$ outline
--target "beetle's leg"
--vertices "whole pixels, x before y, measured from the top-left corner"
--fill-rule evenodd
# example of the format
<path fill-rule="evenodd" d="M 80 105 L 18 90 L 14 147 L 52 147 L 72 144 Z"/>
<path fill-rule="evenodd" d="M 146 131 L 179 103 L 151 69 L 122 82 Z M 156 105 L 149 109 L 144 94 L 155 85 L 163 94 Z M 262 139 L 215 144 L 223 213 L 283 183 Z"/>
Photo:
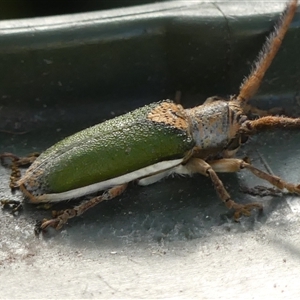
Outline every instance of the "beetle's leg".
<path fill-rule="evenodd" d="M 240 191 L 246 194 L 248 194 L 254 196 L 266 197 L 267 196 L 282 197 L 282 191 L 274 187 L 269 187 L 257 185 L 258 186 L 250 187 L 242 186 L 240 187 Z"/>
<path fill-rule="evenodd" d="M 0 155 L 0 159 L 3 166 L 5 163 L 5 159 L 9 159 L 11 160 L 11 164 L 10 166 L 11 170 L 10 183 L 10 188 L 13 190 L 17 188 L 18 188 L 17 182 L 20 178 L 21 177 L 21 173 L 19 168 L 22 167 L 27 166 L 33 163 L 35 159 L 39 156 L 39 153 L 32 153 L 25 157 L 19 157 L 11 153 L 4 153 Z"/>
<path fill-rule="evenodd" d="M 221 200 L 223 201 L 227 208 L 235 210 L 234 217 L 235 221 L 239 219 L 241 215 L 249 216 L 251 214 L 251 210 L 258 208 L 258 209 L 262 209 L 262 205 L 258 203 L 240 204 L 233 201 L 228 193 L 225 188 L 221 180 L 220 180 L 212 166 L 203 160 L 198 158 L 191 158 L 183 168 L 190 173 L 199 173 L 204 175 L 210 177 L 217 193 Z"/>
<path fill-rule="evenodd" d="M 18 187 L 17 181 L 21 178 L 21 172 L 17 164 L 17 161 L 12 161 L 11 168 L 10 182 L 9 187 L 10 185 L 11 190 L 17 189 Z"/>
<path fill-rule="evenodd" d="M 106 191 L 101 195 L 93 198 L 87 201 L 82 203 L 74 208 L 68 209 L 55 213 L 55 218 L 50 220 L 44 220 L 40 226 L 40 229 L 43 230 L 50 226 L 55 228 L 57 229 L 61 229 L 63 225 L 67 223 L 69 219 L 78 216 L 82 214 L 89 209 L 100 203 L 100 202 L 110 200 L 118 196 L 124 192 L 128 184 L 127 183 L 125 184 L 119 185 L 112 188 Z"/>
<path fill-rule="evenodd" d="M 249 104 L 246 104 L 243 110 L 246 115 L 253 114 L 258 116 L 261 117 L 273 115 L 280 115 L 284 114 L 284 112 L 283 108 L 279 107 L 275 107 L 268 110 L 263 110 L 259 109 L 256 107 Z"/>
<path fill-rule="evenodd" d="M 0 155 L 0 157 L 2 165 L 5 165 L 5 159 L 10 159 L 11 161 L 10 170 L 11 168 L 10 183 L 11 184 L 9 184 L 12 191 L 18 187 L 17 182 L 20 178 L 21 176 L 21 172 L 18 165 L 20 158 L 11 153 L 4 153 Z"/>
<path fill-rule="evenodd" d="M 40 154 L 36 152 L 30 154 L 24 157 L 19 157 L 11 153 L 9 153 L 5 152 L 5 153 L 0 154 L 0 158 L 2 166 L 3 165 L 5 165 L 5 159 L 9 159 L 19 167 L 25 167 L 32 164 Z"/>
<path fill-rule="evenodd" d="M 10 184 L 10 188 L 13 190 L 19 187 L 17 183 L 17 181 L 21 178 L 21 174 L 20 167 L 25 167 L 31 165 L 39 155 L 38 153 L 33 153 L 29 155 L 28 156 L 15 159 L 15 158 L 12 159 L 11 168 Z"/>
<path fill-rule="evenodd" d="M 300 185 L 298 185 L 286 182 L 279 177 L 269 174 L 256 168 L 249 163 L 244 160 L 232 158 L 222 159 L 209 162 L 210 166 L 217 172 L 236 172 L 242 169 L 246 169 L 252 172 L 256 176 L 271 183 L 274 186 L 280 189 L 285 189 L 292 193 L 300 194 Z"/>
<path fill-rule="evenodd" d="M 240 129 L 241 134 L 242 133 L 251 134 L 255 134 L 256 132 L 273 129 L 278 128 L 284 129 L 288 129 L 299 128 L 300 126 L 300 118 L 292 118 L 281 116 L 267 116 L 259 119 L 250 121 L 250 120 L 247 121 L 243 123 Z"/>
<path fill-rule="evenodd" d="M 4 209 L 5 207 L 9 208 L 11 213 L 14 214 L 16 212 L 18 212 L 22 210 L 23 206 L 21 201 L 15 200 L 9 200 L 3 199 L 5 200 L 0 200 L 0 202 Z"/>
<path fill-rule="evenodd" d="M 32 164 L 39 156 L 41 154 L 37 152 L 34 152 L 24 157 L 20 157 L 17 162 L 18 166 L 21 167 L 25 167 Z"/>

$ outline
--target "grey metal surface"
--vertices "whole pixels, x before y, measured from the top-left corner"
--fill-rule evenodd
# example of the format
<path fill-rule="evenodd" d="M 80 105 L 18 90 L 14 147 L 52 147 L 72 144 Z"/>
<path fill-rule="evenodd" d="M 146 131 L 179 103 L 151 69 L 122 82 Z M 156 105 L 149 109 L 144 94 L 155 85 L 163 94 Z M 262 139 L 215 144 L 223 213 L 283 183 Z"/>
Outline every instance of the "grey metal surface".
<path fill-rule="evenodd" d="M 122 197 L 101 205 L 77 219 L 72 221 L 59 233 L 52 232 L 47 236 L 36 239 L 33 233 L 33 226 L 36 220 L 50 214 L 25 204 L 24 211 L 17 218 L 5 211 L 1 211 L 0 274 L 1 298 L 144 298 L 195 297 L 203 299 L 222 298 L 226 300 L 240 294 L 244 300 L 268 296 L 277 299 L 288 297 L 296 299 L 300 294 L 300 289 L 298 284 L 300 251 L 299 227 L 300 197 L 291 195 L 257 198 L 238 192 L 240 186 L 252 186 L 263 183 L 246 172 L 236 175 L 228 175 L 220 176 L 236 201 L 244 202 L 256 200 L 265 204 L 263 214 L 254 214 L 249 218 L 243 218 L 240 223 L 234 223 L 227 211 L 217 197 L 209 181 L 202 177 L 168 179 L 148 187 L 132 187 Z M 254 139 L 242 150 L 241 154 L 250 156 L 256 166 L 265 169 L 259 157 L 263 157 L 273 172 L 292 182 L 299 182 L 299 133 L 281 133 L 266 134 Z M 15 146 L 25 152 L 31 151 L 38 140 L 19 137 L 14 139 Z M 8 186 L 9 172 L 1 168 L 1 198 L 5 197 L 12 198 Z M 48 143 L 54 140 L 54 132 L 44 132 Z M 6 150 L 9 145 L 4 145 L 0 150 Z M 15 199 L 20 199 L 19 195 L 15 195 Z"/>
<path fill-rule="evenodd" d="M 267 297 L 274 299 L 297 299 L 300 295 L 299 279 L 300 239 L 300 196 L 282 194 L 278 196 L 256 197 L 240 192 L 240 186 L 268 185 L 245 171 L 236 174 L 221 174 L 220 177 L 235 200 L 242 203 L 256 201 L 264 203 L 264 213 L 254 213 L 250 218 L 242 218 L 240 223 L 233 222 L 230 214 L 217 197 L 209 180 L 200 176 L 189 178 L 170 178 L 148 187 L 131 186 L 122 197 L 103 204 L 73 220 L 60 232 L 51 231 L 38 239 L 32 234 L 35 221 L 49 216 L 49 212 L 25 203 L 23 212 L 15 217 L 6 210 L 0 210 L 0 298 L 22 298 L 27 299 L 50 298 L 172 298 L 229 299 L 235 298 L 256 299 Z M 72 93 L 75 101 L 63 101 L 66 90 L 61 94 L 54 89 L 50 94 L 59 96 L 53 100 L 42 93 L 43 89 L 37 86 L 36 93 L 40 95 L 25 102 L 31 82 L 17 81 L 10 85 L 20 89 L 10 98 L 2 94 L 1 111 L 1 130 L 28 131 L 28 133 L 19 135 L 1 132 L 0 152 L 11 152 L 22 155 L 35 151 L 41 151 L 71 133 L 154 100 L 158 92 L 148 93 L 140 98 L 117 97 L 109 95 L 101 99 L 83 98 L 81 94 Z M 300 154 L 300 132 L 278 131 L 253 137 L 239 152 L 240 157 L 248 156 L 257 167 L 280 176 L 291 182 L 299 182 Z M 299 84 L 295 76 L 300 73 L 300 64 L 293 64 L 290 56 L 284 76 L 289 85 L 276 85 L 283 94 L 290 92 L 286 99 L 279 92 L 273 95 L 261 93 L 256 101 L 263 101 L 265 105 L 284 105 L 289 113 L 297 114 L 299 110 L 298 96 Z M 19 192 L 12 195 L 9 189 L 9 170 L 0 167 L 0 199 L 23 199 Z M 198 99 L 187 86 L 182 101 L 187 105 L 196 103 Z M 300 41 L 295 31 L 288 41 L 289 46 Z M 271 78 L 276 81 L 280 75 L 275 67 L 271 73 Z M 216 75 L 209 89 L 213 91 L 218 82 Z M 282 57 L 290 55 L 286 47 Z M 237 66 L 229 72 L 241 71 Z M 175 91 L 177 84 L 169 86 Z M 156 82 L 150 80 L 150 88 Z M 284 64 L 279 64 L 280 71 Z"/>
<path fill-rule="evenodd" d="M 204 299 L 219 298 L 228 299 L 243 293 L 243 299 L 271 296 L 278 299 L 288 297 L 297 298 L 300 294 L 298 281 L 299 275 L 300 243 L 299 235 L 300 221 L 300 197 L 292 195 L 253 197 L 239 191 L 241 186 L 268 185 L 244 171 L 237 174 L 222 174 L 221 178 L 235 200 L 243 203 L 255 200 L 264 203 L 264 212 L 260 214 L 255 213 L 249 218 L 242 218 L 241 223 L 233 223 L 231 216 L 216 195 L 208 179 L 197 175 L 192 178 L 170 178 L 148 187 L 132 186 L 122 197 L 100 205 L 81 217 L 71 221 L 61 232 L 52 231 L 39 239 L 34 237 L 33 228 L 36 220 L 49 216 L 49 212 L 28 204 L 24 206 L 24 211 L 17 217 L 12 216 L 9 211 L 1 210 L 0 273 L 1 298 L 144 298 L 195 297 Z M 300 134 L 296 132 L 277 132 L 264 134 L 254 138 L 241 150 L 240 155 L 251 157 L 253 164 L 265 170 L 271 171 L 291 182 L 299 182 L 299 148 Z M 9 136 L 2 140 L 0 150 L 26 153 L 43 148 L 57 140 L 57 136 L 64 133 L 64 126 L 54 127 L 47 130 L 37 131 L 32 135 Z M 12 196 L 8 187 L 9 171 L 1 167 L 0 172 L 0 198 L 23 199 L 19 193 Z"/>

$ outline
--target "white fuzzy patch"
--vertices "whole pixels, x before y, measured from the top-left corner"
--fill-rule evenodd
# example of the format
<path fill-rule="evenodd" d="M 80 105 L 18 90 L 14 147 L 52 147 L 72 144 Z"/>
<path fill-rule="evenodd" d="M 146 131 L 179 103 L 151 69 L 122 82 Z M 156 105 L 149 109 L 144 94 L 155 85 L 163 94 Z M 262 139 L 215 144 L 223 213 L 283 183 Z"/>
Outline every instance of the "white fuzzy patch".
<path fill-rule="evenodd" d="M 173 174 L 186 175 L 192 175 L 191 171 L 185 166 L 180 164 L 172 168 L 144 178 L 140 179 L 138 179 L 138 184 L 144 186 L 152 184 L 162 179 L 162 178 L 167 177 Z"/>

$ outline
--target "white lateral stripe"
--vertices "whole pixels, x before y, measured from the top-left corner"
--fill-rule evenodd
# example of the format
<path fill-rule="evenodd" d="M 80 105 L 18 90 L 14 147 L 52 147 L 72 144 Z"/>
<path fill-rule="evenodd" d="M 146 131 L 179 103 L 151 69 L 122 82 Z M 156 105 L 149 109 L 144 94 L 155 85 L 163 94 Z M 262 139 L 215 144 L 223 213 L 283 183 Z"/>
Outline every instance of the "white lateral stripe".
<path fill-rule="evenodd" d="M 172 174 L 178 174 L 183 176 L 186 175 L 191 175 L 192 173 L 187 167 L 180 164 L 181 165 L 176 165 L 175 167 L 167 169 L 168 170 L 162 171 L 153 175 L 150 175 L 146 177 L 139 179 L 138 180 L 138 185 L 144 186 L 152 184 L 162 179 L 162 178 L 170 176 Z"/>
<path fill-rule="evenodd" d="M 137 170 L 108 180 L 93 184 L 80 188 L 75 189 L 65 192 L 60 193 L 44 194 L 40 196 L 36 197 L 37 202 L 58 202 L 75 198 L 90 194 L 107 189 L 114 186 L 123 184 L 146 176 L 150 176 L 152 174 L 166 170 L 174 167 L 180 165 L 183 159 L 175 159 L 177 160 L 172 160 L 160 162 Z"/>
<path fill-rule="evenodd" d="M 173 173 L 174 173 L 174 169 L 176 169 L 176 167 L 169 169 L 165 171 L 161 171 L 160 173 L 148 176 L 141 179 L 138 179 L 138 185 L 144 186 L 152 184 L 160 180 L 165 177 L 167 177 Z"/>

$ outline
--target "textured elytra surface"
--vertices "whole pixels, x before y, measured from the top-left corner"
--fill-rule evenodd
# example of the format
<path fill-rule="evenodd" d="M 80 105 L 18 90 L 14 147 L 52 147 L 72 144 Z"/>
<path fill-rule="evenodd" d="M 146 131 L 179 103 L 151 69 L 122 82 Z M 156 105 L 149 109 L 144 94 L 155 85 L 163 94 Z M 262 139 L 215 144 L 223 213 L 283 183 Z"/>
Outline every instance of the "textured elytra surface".
<path fill-rule="evenodd" d="M 62 192 L 85 186 L 119 176 L 158 162 L 183 157 L 187 151 L 193 147 L 194 143 L 187 130 L 173 126 L 172 122 L 168 124 L 148 119 L 147 115 L 162 103 L 154 103 L 107 121 L 77 133 L 65 139 L 46 150 L 34 163 L 28 170 L 20 182 L 24 184 L 27 189 L 34 194 L 39 194 L 55 192 Z M 172 117 L 178 118 L 177 114 Z M 161 102 L 166 104 L 172 102 Z"/>

